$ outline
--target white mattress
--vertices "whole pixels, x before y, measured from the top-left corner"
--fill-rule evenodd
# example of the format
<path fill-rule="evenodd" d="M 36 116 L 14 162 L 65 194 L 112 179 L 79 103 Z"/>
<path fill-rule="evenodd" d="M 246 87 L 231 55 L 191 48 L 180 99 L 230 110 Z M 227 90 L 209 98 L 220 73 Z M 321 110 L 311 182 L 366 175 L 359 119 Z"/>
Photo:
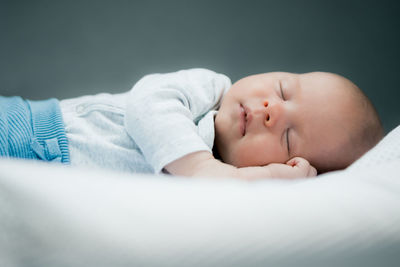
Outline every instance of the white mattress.
<path fill-rule="evenodd" d="M 289 181 L 271 179 L 254 182 L 247 182 L 230 179 L 209 179 L 162 176 L 132 175 L 110 172 L 76 169 L 42 163 L 0 159 L 0 266 L 157 266 L 400 266 L 400 125 L 374 148 L 346 170 L 326 174 L 313 179 L 300 179 Z"/>

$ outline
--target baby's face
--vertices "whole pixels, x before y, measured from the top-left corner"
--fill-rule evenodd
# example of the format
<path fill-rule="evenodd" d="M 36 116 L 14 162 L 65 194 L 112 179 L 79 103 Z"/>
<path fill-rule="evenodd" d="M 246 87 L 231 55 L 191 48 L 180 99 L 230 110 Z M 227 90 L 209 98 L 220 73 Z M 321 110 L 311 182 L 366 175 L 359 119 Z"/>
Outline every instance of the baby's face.
<path fill-rule="evenodd" d="M 351 127 L 353 122 L 351 118 L 351 104 L 346 90 L 340 90 L 352 85 L 349 81 L 337 75 L 319 72 L 300 74 L 273 72 L 274 73 L 259 74 L 246 77 L 233 84 L 223 99 L 215 120 L 215 128 L 216 132 L 215 145 L 223 161 L 238 167 L 253 166 L 262 166 L 271 163 L 283 163 L 295 156 L 300 156 L 307 159 L 312 164 L 316 165 L 342 153 L 335 153 L 336 150 L 348 141 L 349 137 L 344 129 Z"/>

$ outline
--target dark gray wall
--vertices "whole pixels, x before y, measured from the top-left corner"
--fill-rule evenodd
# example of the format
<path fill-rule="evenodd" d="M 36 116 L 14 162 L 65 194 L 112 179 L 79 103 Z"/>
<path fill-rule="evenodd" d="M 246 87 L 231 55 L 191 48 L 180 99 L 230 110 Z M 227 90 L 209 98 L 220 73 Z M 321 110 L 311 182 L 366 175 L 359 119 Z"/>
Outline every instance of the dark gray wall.
<path fill-rule="evenodd" d="M 249 74 L 272 71 L 307 72 L 317 70 L 335 72 L 346 76 L 362 88 L 376 106 L 387 131 L 400 123 L 399 101 L 400 68 L 399 5 L 394 1 L 216 1 L 67 1 L 0 1 L 0 95 L 21 95 L 27 98 L 38 99 L 56 97 L 61 99 L 100 92 L 120 92 L 128 90 L 143 75 L 155 72 L 164 72 L 193 67 L 203 67 L 227 74 L 234 81 Z"/>

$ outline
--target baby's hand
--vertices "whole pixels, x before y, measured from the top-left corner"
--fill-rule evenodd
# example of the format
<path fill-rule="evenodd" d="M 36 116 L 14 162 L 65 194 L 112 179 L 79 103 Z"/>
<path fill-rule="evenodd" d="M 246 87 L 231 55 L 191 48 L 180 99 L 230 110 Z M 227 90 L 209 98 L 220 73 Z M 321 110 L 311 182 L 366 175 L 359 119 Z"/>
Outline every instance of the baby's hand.
<path fill-rule="evenodd" d="M 289 178 L 308 177 L 312 177 L 317 175 L 317 173 L 316 169 L 312 166 L 310 164 L 306 159 L 299 157 L 294 157 L 288 161 L 284 164 L 277 164 L 273 163 L 266 166 L 268 168 L 270 168 L 270 170 L 272 177 L 279 178 Z"/>
<path fill-rule="evenodd" d="M 274 163 L 264 166 L 259 166 L 238 168 L 215 159 L 211 153 L 207 151 L 199 151 L 183 156 L 183 157 L 172 162 L 165 167 L 168 172 L 174 175 L 189 176 L 218 177 L 234 177 L 247 180 L 250 180 L 266 178 L 287 178 L 308 177 L 315 176 L 317 173 L 314 167 L 311 166 L 307 160 L 299 157 L 292 158 L 285 164 L 280 164 Z"/>

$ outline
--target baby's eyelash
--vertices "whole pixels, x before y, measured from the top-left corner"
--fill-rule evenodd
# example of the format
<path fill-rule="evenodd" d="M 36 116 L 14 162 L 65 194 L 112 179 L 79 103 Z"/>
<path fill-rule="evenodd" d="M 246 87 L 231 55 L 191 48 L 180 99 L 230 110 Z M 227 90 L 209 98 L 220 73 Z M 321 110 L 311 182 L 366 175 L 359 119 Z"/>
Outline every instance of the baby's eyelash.
<path fill-rule="evenodd" d="M 289 127 L 286 132 L 286 136 L 287 146 L 288 153 L 290 156 L 290 152 L 289 137 Z"/>
<path fill-rule="evenodd" d="M 285 99 L 282 88 L 281 81 L 279 81 L 280 90 L 282 99 L 285 101 Z"/>

